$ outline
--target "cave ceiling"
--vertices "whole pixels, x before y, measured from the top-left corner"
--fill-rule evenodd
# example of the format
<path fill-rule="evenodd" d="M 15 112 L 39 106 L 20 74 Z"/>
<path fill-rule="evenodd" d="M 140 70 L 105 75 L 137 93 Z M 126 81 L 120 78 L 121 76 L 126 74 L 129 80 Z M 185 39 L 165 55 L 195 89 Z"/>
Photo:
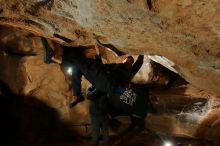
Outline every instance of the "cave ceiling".
<path fill-rule="evenodd" d="M 199 88 L 208 90 L 216 93 L 220 93 L 219 84 L 220 52 L 219 45 L 220 32 L 219 28 L 220 22 L 219 14 L 220 8 L 220 1 L 216 0 L 209 0 L 199 1 L 185 0 L 181 1 L 175 0 L 170 1 L 162 0 L 149 1 L 143 0 L 136 1 L 132 0 L 124 0 L 120 1 L 116 0 L 82 0 L 65 0 L 61 1 L 57 0 L 14 0 L 12 1 L 0 0 L 0 24 L 20 28 L 32 32 L 36 34 L 56 41 L 62 44 L 78 46 L 82 45 L 86 46 L 94 44 L 97 42 L 104 44 L 108 44 L 128 54 L 155 54 L 164 56 L 175 63 L 175 67 L 181 76 L 189 82 Z"/>

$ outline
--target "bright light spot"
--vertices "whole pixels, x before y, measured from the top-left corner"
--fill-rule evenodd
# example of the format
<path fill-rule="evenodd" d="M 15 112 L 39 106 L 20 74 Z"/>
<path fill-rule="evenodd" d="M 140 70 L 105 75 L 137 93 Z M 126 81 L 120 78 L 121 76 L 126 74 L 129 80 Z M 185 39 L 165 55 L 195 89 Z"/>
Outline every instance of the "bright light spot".
<path fill-rule="evenodd" d="M 173 146 L 171 142 L 166 142 L 165 141 L 164 146 Z"/>
<path fill-rule="evenodd" d="M 72 75 L 72 68 L 70 67 L 68 67 L 67 72 L 69 75 Z"/>

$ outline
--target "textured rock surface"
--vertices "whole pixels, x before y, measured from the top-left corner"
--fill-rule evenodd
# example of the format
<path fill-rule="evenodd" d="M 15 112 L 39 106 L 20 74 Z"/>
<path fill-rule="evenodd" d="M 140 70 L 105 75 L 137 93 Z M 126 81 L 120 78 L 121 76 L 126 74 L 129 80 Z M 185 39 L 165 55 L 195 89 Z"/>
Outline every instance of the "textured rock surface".
<path fill-rule="evenodd" d="M 219 12 L 220 2 L 217 0 L 206 0 L 202 1 L 198 0 L 194 1 L 188 0 L 181 1 L 175 0 L 170 1 L 162 0 L 151 1 L 151 4 L 145 0 L 136 1 L 130 0 L 114 1 L 106 0 L 102 1 L 98 0 L 87 0 L 83 1 L 77 0 L 62 1 L 56 0 L 49 0 L 31 1 L 33 0 L 6 1 L 2 0 L 0 3 L 0 24 L 18 27 L 55 40 L 61 42 L 76 45 L 86 45 L 93 44 L 96 39 L 105 44 L 110 44 L 129 54 L 149 54 L 147 53 L 162 55 L 174 62 L 179 73 L 188 81 L 199 88 L 215 92 L 220 94 L 219 83 L 219 49 L 220 19 Z"/>
<path fill-rule="evenodd" d="M 60 120 L 70 122 L 71 125 L 75 125 L 75 129 L 82 135 L 88 136 L 90 120 L 88 112 L 88 100 L 79 104 L 71 110 L 67 109 L 68 98 L 71 94 L 70 84 L 71 84 L 69 76 L 65 73 L 65 69 L 61 70 L 60 66 L 56 64 L 46 64 L 43 62 L 44 58 L 44 54 L 42 42 L 40 38 L 35 36 L 30 37 L 30 33 L 10 28 L 3 28 L 0 34 L 2 36 L 0 40 L 1 47 L 5 49 L 5 51 L 0 51 L 0 80 L 8 84 L 14 93 L 28 95 L 33 97 L 58 111 Z M 182 136 L 204 138 L 206 139 L 217 140 L 219 136 L 219 98 L 218 96 L 196 88 L 182 81 L 178 81 L 173 84 L 172 88 L 156 88 L 151 91 L 151 100 L 156 111 L 152 114 L 149 114 L 146 119 L 146 126 L 153 131 L 157 133 Z M 145 61 L 141 69 L 134 78 L 132 82 L 139 83 L 150 83 L 154 82 L 158 85 L 166 85 L 170 78 L 171 71 L 170 73 L 164 72 L 164 69 L 157 65 L 153 65 L 149 62 L 152 57 L 145 56 Z M 103 61 L 106 63 L 111 62 L 121 62 L 125 56 L 118 57 L 111 51 L 101 46 L 100 51 L 103 57 Z M 119 119 L 123 124 L 119 129 L 124 129 L 129 122 L 128 118 L 119 117 Z M 87 52 L 87 56 L 95 55 L 95 50 L 90 48 Z M 83 79 L 83 94 L 88 85 L 87 81 Z M 120 130 L 111 134 L 116 135 L 121 132 Z M 158 63 L 159 62 L 164 60 L 157 59 Z M 159 57 L 152 56 L 154 57 L 154 59 Z M 160 122 L 165 120 L 167 122 Z"/>
<path fill-rule="evenodd" d="M 13 53 L 17 53 L 17 55 L 21 54 L 22 55 L 30 55 L 43 54 L 42 43 L 41 38 L 37 37 L 32 34 L 18 29 L 14 29 L 9 27 L 0 27 L 0 35 L 1 39 L 0 41 L 1 49 L 5 49 L 10 52 Z"/>
<path fill-rule="evenodd" d="M 169 1 L 163 0 L 148 1 L 144 0 L 137 1 L 133 0 L 86 0 L 82 1 L 78 0 L 65 0 L 61 1 L 57 0 L 14 0 L 12 1 L 0 0 L 0 25 L 6 25 L 24 29 L 38 35 L 46 37 L 66 45 L 83 46 L 87 46 L 98 42 L 107 45 L 114 46 L 125 53 L 135 55 L 139 54 L 152 55 L 156 54 L 164 56 L 175 64 L 173 67 L 187 81 L 191 84 L 190 88 L 174 88 L 172 93 L 170 90 L 156 91 L 151 93 L 161 102 L 155 102 L 155 106 L 159 113 L 150 115 L 147 119 L 147 126 L 153 130 L 164 133 L 209 139 L 219 140 L 219 129 L 220 125 L 219 118 L 219 100 L 220 88 L 219 84 L 220 50 L 220 1 L 216 0 L 184 0 L 180 1 L 176 0 Z M 76 108 L 70 111 L 66 108 L 67 98 L 70 94 L 69 82 L 61 71 L 59 66 L 54 64 L 47 65 L 43 63 L 43 57 L 42 46 L 40 38 L 32 35 L 32 34 L 2 27 L 0 35 L 1 37 L 1 47 L 14 54 L 6 54 L 0 51 L 0 79 L 7 83 L 14 92 L 18 94 L 30 94 L 45 102 L 50 106 L 58 110 L 62 119 L 69 120 L 74 124 L 85 125 L 89 123 L 88 110 L 88 103 L 85 102 L 76 106 Z M 206 110 L 199 115 L 194 115 L 194 109 L 190 112 L 179 116 L 180 112 L 185 109 L 184 105 L 192 104 L 191 108 L 197 106 L 197 98 L 202 99 L 207 99 L 206 106 L 202 106 L 200 110 Z M 146 72 L 149 66 L 144 66 L 134 81 L 147 83 L 153 72 Z M 106 53 L 108 57 L 105 61 L 110 62 L 117 57 L 112 54 Z M 198 87 L 192 89 L 191 85 Z M 164 119 L 168 122 L 161 123 Z M 86 82 L 84 88 L 89 83 Z M 118 61 L 123 58 L 118 58 Z"/>
<path fill-rule="evenodd" d="M 11 89 L 14 93 L 22 95 L 29 95 L 33 96 L 42 101 L 51 107 L 56 108 L 60 114 L 60 118 L 65 119 L 65 120 L 69 119 L 69 111 L 66 105 L 67 103 L 67 98 L 70 94 L 69 85 L 59 65 L 53 64 L 44 64 L 44 53 L 41 38 L 34 36 L 30 33 L 24 31 L 8 28 L 3 27 L 0 34 L 1 38 L 0 43 L 1 49 L 4 48 L 6 52 L 0 50 L 0 69 L 1 67 L 0 76 L 0 80 L 5 82 Z"/>
<path fill-rule="evenodd" d="M 152 130 L 163 133 L 172 134 L 191 137 L 195 137 L 209 139 L 215 139 L 217 140 L 220 136 L 218 133 L 214 132 L 216 130 L 220 127 L 218 110 L 219 112 L 219 99 L 218 101 L 219 96 L 214 94 L 209 93 L 198 89 L 188 84 L 188 85 L 181 84 L 177 84 L 169 89 L 152 90 L 151 93 L 152 99 L 154 106 L 157 110 L 157 114 L 150 114 L 148 118 L 146 118 L 147 124 Z M 160 122 L 165 121 L 167 122 Z"/>

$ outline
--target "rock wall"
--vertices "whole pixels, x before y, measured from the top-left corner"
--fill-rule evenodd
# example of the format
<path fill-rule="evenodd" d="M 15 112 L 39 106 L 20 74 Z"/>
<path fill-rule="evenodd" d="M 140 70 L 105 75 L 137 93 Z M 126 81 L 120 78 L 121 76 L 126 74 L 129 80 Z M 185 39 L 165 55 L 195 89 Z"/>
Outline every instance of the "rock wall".
<path fill-rule="evenodd" d="M 175 82 L 176 85 L 168 89 L 161 89 L 151 90 L 151 97 L 153 105 L 156 109 L 156 113 L 147 115 L 146 122 L 149 128 L 154 131 L 160 133 L 165 133 L 169 135 L 176 135 L 185 137 L 195 137 L 201 139 L 217 140 L 220 136 L 217 131 L 220 127 L 219 120 L 219 113 L 218 115 L 219 107 L 219 96 L 214 94 L 209 93 L 198 89 L 189 84 L 182 84 Z M 160 122 L 165 121 L 167 122 Z"/>
<path fill-rule="evenodd" d="M 49 0 L 31 1 L 33 0 L 6 1 L 2 0 L 0 3 L 0 24 L 4 25 L 8 25 L 21 28 L 49 38 L 68 45 L 87 45 L 94 44 L 97 40 L 104 44 L 109 44 L 129 54 L 156 54 L 164 56 L 176 64 L 176 69 L 182 77 L 192 84 L 199 88 L 211 91 L 216 93 L 220 93 L 219 86 L 219 35 L 219 13 L 220 2 L 217 0 L 206 0 L 202 1 L 198 0 L 185 0 L 181 1 L 175 0 L 170 1 L 162 0 L 147 1 L 145 0 L 136 1 L 130 0 L 114 1 L 106 0 L 102 1 L 98 0 L 87 0 L 83 1 L 77 0 L 62 1 L 56 0 Z"/>
<path fill-rule="evenodd" d="M 11 89 L 15 93 L 19 95 L 31 96 L 57 111 L 60 120 L 67 122 L 71 125 L 75 125 L 75 129 L 83 135 L 88 136 L 88 128 L 90 123 L 89 108 L 88 110 L 89 103 L 86 98 L 85 102 L 80 103 L 74 108 L 70 110 L 68 107 L 68 100 L 71 95 L 71 81 L 70 76 L 67 75 L 65 68 L 61 68 L 58 64 L 53 63 L 49 64 L 45 64 L 44 59 L 45 53 L 43 47 L 41 38 L 33 35 L 31 33 L 11 28 L 3 27 L 2 26 L 0 36 L 1 36 L 0 43 L 1 48 L 0 55 L 0 81 L 4 81 Z M 156 56 L 145 56 L 144 64 L 133 80 L 134 83 L 149 84 L 151 101 L 154 108 L 154 112 L 147 115 L 146 120 L 146 127 L 157 133 L 178 136 L 196 137 L 205 139 L 218 140 L 219 133 L 215 130 L 219 128 L 219 96 L 196 88 L 184 81 L 179 80 L 172 82 L 171 87 L 161 88 L 172 80 L 172 72 L 159 65 L 150 63 L 150 59 L 156 59 L 158 62 L 163 61 Z M 103 62 L 107 63 L 112 62 L 121 62 L 125 56 L 118 57 L 115 53 L 104 47 L 100 47 L 100 52 L 103 57 Z M 129 118 L 119 117 L 119 119 L 124 124 L 118 129 L 123 129 L 130 123 Z M 89 82 L 83 79 L 82 86 L 83 95 L 84 94 Z M 91 56 L 95 54 L 95 49 L 92 47 L 87 50 L 87 56 Z M 117 135 L 120 131 L 111 133 Z M 163 65 L 165 62 L 161 62 Z M 37 124 L 39 122 L 35 120 Z"/>
<path fill-rule="evenodd" d="M 19 95 L 28 95 L 33 96 L 47 104 L 49 106 L 57 109 L 62 119 L 69 119 L 69 110 L 66 105 L 67 105 L 67 100 L 71 93 L 69 89 L 69 85 L 67 80 L 60 68 L 60 66 L 56 64 L 44 64 L 44 51 L 41 38 L 32 35 L 31 33 L 20 30 L 5 27 L 1 27 L 1 37 L 0 42 L 1 46 L 0 55 L 0 80 L 7 84 L 11 89 L 15 93 Z"/>
<path fill-rule="evenodd" d="M 160 112 L 159 116 L 154 114 L 149 116 L 147 120 L 152 129 L 165 133 L 167 126 L 172 125 L 174 126 L 169 128 L 169 134 L 190 136 L 218 140 L 219 138 L 219 107 L 218 102 L 220 90 L 219 68 L 220 64 L 219 56 L 220 20 L 220 1 L 216 0 L 181 0 L 183 1 L 173 0 L 169 1 L 163 0 L 153 0 L 149 1 L 143 0 L 136 1 L 132 0 L 86 0 L 82 1 L 78 0 L 40 0 L 36 1 L 30 0 L 14 0 L 12 1 L 0 0 L 0 25 L 10 26 L 22 29 L 35 34 L 24 32 L 6 28 L 1 28 L 1 47 L 6 49 L 11 53 L 0 52 L 0 79 L 8 83 L 12 90 L 18 94 L 31 94 L 58 110 L 62 118 L 76 124 L 87 124 L 89 120 L 88 113 L 88 102 L 77 105 L 76 109 L 70 111 L 66 108 L 68 97 L 71 94 L 69 81 L 67 80 L 57 64 L 47 64 L 43 63 L 43 52 L 41 40 L 38 36 L 42 36 L 48 38 L 64 45 L 81 46 L 89 46 L 98 43 L 111 48 L 118 49 L 125 53 L 135 55 L 142 54 L 149 55 L 159 55 L 164 56 L 175 64 L 173 67 L 183 78 L 196 88 L 193 92 L 192 99 L 184 98 L 184 105 L 188 102 L 193 102 L 195 98 L 201 97 L 211 104 L 210 108 L 199 118 L 196 114 L 196 119 L 192 121 L 193 111 L 188 115 L 184 115 L 179 123 L 177 111 L 182 108 L 182 103 L 179 97 L 185 97 L 188 93 L 188 88 L 179 93 L 179 88 L 174 89 L 178 95 L 172 93 L 161 91 L 164 95 L 158 95 L 159 91 L 154 95 L 162 101 L 154 104 Z M 147 82 L 147 78 L 150 73 L 146 73 L 147 67 L 145 67 L 145 71 L 142 70 L 136 80 Z M 160 122 L 165 120 L 170 121 L 163 125 Z M 111 59 L 106 60 L 111 62 L 115 56 L 111 54 Z M 162 109 L 158 105 L 169 107 Z M 189 124 L 184 125 L 185 119 Z M 149 121 L 157 121 L 154 123 L 149 122 Z M 199 94 L 204 91 L 203 95 Z M 84 118 L 76 118 L 80 116 Z"/>
<path fill-rule="evenodd" d="M 89 123 L 88 108 L 88 102 L 83 103 L 78 106 L 73 110 L 69 110 L 68 106 L 68 102 L 69 98 L 72 94 L 71 87 L 71 77 L 67 73 L 66 68 L 55 63 L 47 64 L 44 62 L 45 56 L 44 47 L 42 42 L 42 38 L 36 36 L 31 33 L 21 30 L 8 27 L 1 27 L 0 52 L 0 81 L 4 81 L 11 89 L 15 93 L 21 95 L 30 95 L 35 97 L 46 103 L 50 106 L 57 109 L 60 113 L 60 116 L 64 118 L 64 120 L 72 121 L 72 123 L 77 125 Z M 151 66 L 149 63 L 149 58 L 145 57 L 145 62 L 143 66 L 139 72 L 135 77 L 133 82 L 138 83 L 146 83 L 150 81 L 149 79 L 152 78 L 152 71 Z M 126 56 L 118 57 L 112 52 L 103 47 L 99 49 L 103 57 L 103 62 L 107 63 L 112 62 L 121 62 Z M 82 89 L 84 94 L 89 82 L 84 79 L 82 84 L 84 85 Z M 87 56 L 95 55 L 95 51 L 93 47 L 87 51 Z M 78 117 L 84 117 L 85 118 L 75 118 Z M 135 60 L 138 57 L 134 56 Z"/>

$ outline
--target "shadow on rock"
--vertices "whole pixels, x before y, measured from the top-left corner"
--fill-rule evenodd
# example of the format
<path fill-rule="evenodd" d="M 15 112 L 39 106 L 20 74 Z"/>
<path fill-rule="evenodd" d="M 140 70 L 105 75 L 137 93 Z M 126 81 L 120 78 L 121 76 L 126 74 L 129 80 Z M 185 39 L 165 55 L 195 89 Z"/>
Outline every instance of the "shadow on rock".
<path fill-rule="evenodd" d="M 79 143 L 81 143 L 81 139 L 77 138 L 77 133 L 73 132 L 70 128 L 67 123 L 65 123 L 59 119 L 59 116 L 55 109 L 51 108 L 41 101 L 33 97 L 29 96 L 20 96 L 13 94 L 10 90 L 5 84 L 1 82 L 0 85 L 0 95 L 1 127 L 1 132 L 2 138 L 4 145 L 23 145 L 21 146 L 30 145 L 34 146 L 51 145 L 57 145 L 61 144 L 64 146 L 67 144 L 75 145 L 79 146 Z"/>

